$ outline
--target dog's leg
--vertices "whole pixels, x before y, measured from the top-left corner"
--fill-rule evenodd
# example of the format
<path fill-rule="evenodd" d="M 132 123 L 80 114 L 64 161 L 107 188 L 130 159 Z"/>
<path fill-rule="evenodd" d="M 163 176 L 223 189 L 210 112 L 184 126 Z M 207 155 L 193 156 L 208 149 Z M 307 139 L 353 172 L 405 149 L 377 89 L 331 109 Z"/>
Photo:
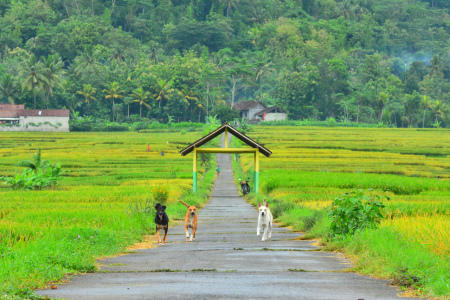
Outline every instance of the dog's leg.
<path fill-rule="evenodd" d="M 162 245 L 165 245 L 166 240 L 168 231 L 168 226 L 163 229 L 165 230 L 164 237 L 162 243 Z"/>
<path fill-rule="evenodd" d="M 161 244 L 161 238 L 160 240 L 159 229 L 157 225 L 156 229 L 156 233 L 157 239 L 159 244 Z"/>
<path fill-rule="evenodd" d="M 191 243 L 194 239 L 195 241 L 195 234 L 196 228 L 192 228 L 192 230 L 190 239 Z"/>
<path fill-rule="evenodd" d="M 269 225 L 268 235 L 268 239 L 272 238 L 271 237 L 272 229 L 272 221 L 270 221 L 268 227 Z"/>
<path fill-rule="evenodd" d="M 264 230 L 263 234 L 262 241 L 265 241 L 267 239 L 268 225 L 264 225 Z"/>
<path fill-rule="evenodd" d="M 258 219 L 257 232 L 257 236 L 260 236 L 260 227 L 261 221 L 259 217 Z"/>
<path fill-rule="evenodd" d="M 186 242 L 190 241 L 189 240 L 189 234 L 188 227 L 186 224 L 185 228 L 186 236 Z"/>

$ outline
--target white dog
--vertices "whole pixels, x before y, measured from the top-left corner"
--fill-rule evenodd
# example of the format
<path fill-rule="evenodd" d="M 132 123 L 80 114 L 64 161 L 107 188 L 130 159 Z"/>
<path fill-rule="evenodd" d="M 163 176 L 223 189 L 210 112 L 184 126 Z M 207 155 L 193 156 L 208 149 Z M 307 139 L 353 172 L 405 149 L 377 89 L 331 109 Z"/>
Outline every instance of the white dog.
<path fill-rule="evenodd" d="M 273 217 L 271 213 L 269 207 L 269 205 L 264 198 L 264 202 L 262 206 L 261 203 L 258 203 L 259 211 L 259 213 L 257 231 L 257 236 L 260 236 L 260 230 L 263 230 L 263 234 L 262 241 L 264 241 L 271 238 L 273 219 Z"/>

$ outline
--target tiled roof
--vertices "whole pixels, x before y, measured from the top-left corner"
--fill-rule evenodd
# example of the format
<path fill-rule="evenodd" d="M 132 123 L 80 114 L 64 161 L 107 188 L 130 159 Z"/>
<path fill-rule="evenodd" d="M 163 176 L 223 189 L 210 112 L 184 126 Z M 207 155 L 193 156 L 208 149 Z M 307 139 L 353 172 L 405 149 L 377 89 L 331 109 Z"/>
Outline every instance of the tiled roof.
<path fill-rule="evenodd" d="M 285 111 L 281 108 L 280 108 L 277 106 L 272 106 L 274 107 L 269 107 L 262 110 L 257 113 L 254 114 L 255 116 L 260 115 L 264 115 L 264 113 L 269 113 L 277 109 L 283 112 L 284 113 Z"/>
<path fill-rule="evenodd" d="M 69 117 L 71 111 L 67 110 L 54 110 L 40 109 L 32 110 L 24 109 L 24 105 L 2 104 L 0 104 L 0 118 L 17 118 L 21 116 L 42 116 Z"/>
<path fill-rule="evenodd" d="M 242 102 L 238 102 L 234 104 L 234 108 L 238 110 L 247 110 L 255 107 L 259 105 L 260 104 L 265 107 L 265 105 L 258 101 L 252 100 L 248 101 Z"/>
<path fill-rule="evenodd" d="M 48 110 L 44 109 L 38 110 L 40 109 L 32 110 L 24 109 L 19 111 L 19 115 L 22 116 L 43 116 L 62 117 L 69 117 L 70 113 L 70 111 L 66 109 L 64 110 Z"/>
<path fill-rule="evenodd" d="M 3 104 L 0 104 L 0 117 L 7 118 L 18 118 L 19 116 L 18 114 L 19 110 L 24 109 L 24 105 Z"/>

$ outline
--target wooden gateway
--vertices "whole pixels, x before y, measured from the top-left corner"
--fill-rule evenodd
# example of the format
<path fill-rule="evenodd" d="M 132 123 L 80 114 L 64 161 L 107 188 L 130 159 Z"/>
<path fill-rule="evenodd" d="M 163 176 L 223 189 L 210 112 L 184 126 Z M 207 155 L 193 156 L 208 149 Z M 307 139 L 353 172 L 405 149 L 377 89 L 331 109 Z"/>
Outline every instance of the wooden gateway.
<path fill-rule="evenodd" d="M 184 156 L 194 151 L 193 164 L 193 191 L 197 193 L 197 153 L 252 153 L 254 154 L 255 188 L 255 193 L 258 193 L 259 187 L 259 152 L 269 158 L 272 153 L 270 150 L 240 132 L 226 122 L 225 124 L 180 151 L 181 155 Z M 206 148 L 200 149 L 200 147 L 223 133 L 225 133 L 225 141 L 224 148 Z M 246 144 L 252 148 L 228 148 L 228 135 L 229 133 L 242 141 Z"/>

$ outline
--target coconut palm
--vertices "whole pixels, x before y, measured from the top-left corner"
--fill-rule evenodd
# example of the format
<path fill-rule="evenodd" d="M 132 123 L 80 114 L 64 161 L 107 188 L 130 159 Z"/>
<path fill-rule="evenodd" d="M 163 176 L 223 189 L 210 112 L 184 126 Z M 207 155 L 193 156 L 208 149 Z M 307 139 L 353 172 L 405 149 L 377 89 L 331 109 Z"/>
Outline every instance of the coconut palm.
<path fill-rule="evenodd" d="M 53 55 L 48 55 L 48 57 L 43 59 L 43 67 L 44 65 L 43 73 L 47 81 L 44 84 L 44 89 L 46 93 L 47 97 L 47 107 L 48 109 L 50 95 L 54 94 L 53 93 L 53 88 L 56 86 L 61 86 L 62 80 L 63 80 L 61 76 L 65 73 L 62 68 L 64 64 L 59 54 Z"/>
<path fill-rule="evenodd" d="M 443 112 L 439 117 L 445 124 L 448 129 L 450 126 L 450 111 L 446 111 L 448 112 Z"/>
<path fill-rule="evenodd" d="M 430 71 L 431 76 L 433 77 L 436 75 L 443 75 L 443 71 L 444 67 L 442 59 L 437 55 L 434 55 L 430 61 L 430 66 L 429 64 L 428 68 Z"/>
<path fill-rule="evenodd" d="M 43 88 L 44 84 L 48 83 L 48 81 L 44 74 L 46 72 L 42 63 L 38 61 L 33 53 L 29 58 L 24 61 L 20 68 L 19 74 L 24 80 L 22 87 L 22 90 L 26 89 L 33 90 L 34 100 L 34 109 L 36 109 L 36 88 Z"/>
<path fill-rule="evenodd" d="M 76 74 L 80 75 L 86 73 L 98 72 L 98 69 L 102 66 L 99 61 L 100 57 L 100 52 L 95 50 L 93 46 L 89 44 L 88 44 L 86 45 L 85 46 L 85 50 L 81 55 L 76 57 L 74 61 L 75 63 L 75 68 L 74 70 Z"/>
<path fill-rule="evenodd" d="M 229 12 L 231 8 L 231 6 L 236 7 L 239 5 L 240 0 L 219 0 L 219 2 L 225 5 L 226 5 L 227 9 L 227 13 L 226 17 L 230 16 L 229 15 Z"/>
<path fill-rule="evenodd" d="M 19 97 L 18 92 L 18 86 L 16 82 L 14 77 L 10 74 L 6 74 L 1 77 L 0 78 L 0 93 L 3 97 L 7 97 L 9 103 L 14 104 L 16 99 Z"/>
<path fill-rule="evenodd" d="M 381 107 L 380 123 L 383 119 L 383 117 L 385 110 L 386 107 L 389 103 L 390 99 L 390 95 L 389 93 L 381 92 L 380 93 L 378 97 L 379 103 Z"/>
<path fill-rule="evenodd" d="M 425 116 L 426 110 L 430 107 L 431 101 L 426 97 L 428 96 L 424 95 L 420 103 L 420 105 L 423 110 L 423 129 L 424 127 L 425 120 Z"/>
<path fill-rule="evenodd" d="M 164 52 L 159 43 L 154 41 L 152 41 L 148 43 L 150 47 L 148 57 L 151 61 L 152 59 L 156 65 L 158 62 L 158 56 L 162 54 Z"/>
<path fill-rule="evenodd" d="M 114 121 L 114 115 L 115 103 L 115 99 L 119 99 L 124 97 L 123 96 L 122 94 L 125 92 L 122 90 L 120 90 L 120 86 L 118 82 L 112 82 L 110 85 L 109 90 L 105 89 L 102 91 L 106 93 L 105 99 L 111 99 L 112 101 L 112 110 L 113 116 L 112 120 Z"/>
<path fill-rule="evenodd" d="M 153 96 L 158 102 L 159 100 L 159 107 L 161 107 L 162 102 L 169 99 L 169 95 L 173 92 L 173 89 L 171 89 L 171 84 L 165 80 L 162 79 L 157 82 L 157 84 L 152 88 L 155 90 L 155 94 Z"/>
<path fill-rule="evenodd" d="M 151 106 L 145 102 L 148 102 L 149 100 L 150 92 L 145 92 L 142 87 L 137 89 L 130 95 L 133 97 L 134 101 L 140 105 L 140 116 L 142 119 L 142 107 L 143 105 L 149 109 L 150 110 L 151 110 Z"/>
<path fill-rule="evenodd" d="M 77 93 L 85 97 L 85 102 L 86 104 L 90 104 L 91 102 L 91 100 L 97 100 L 93 95 L 96 93 L 96 89 L 94 88 L 89 84 L 85 84 L 84 86 L 83 84 L 83 90 L 81 91 L 77 91 Z"/>
<path fill-rule="evenodd" d="M 442 117 L 440 116 L 445 112 L 447 108 L 445 104 L 441 101 L 437 101 L 432 105 L 431 106 L 433 115 L 435 116 L 435 121 L 439 120 L 438 119 L 438 117 Z"/>
<path fill-rule="evenodd" d="M 123 51 L 123 47 L 119 46 L 116 46 L 113 50 L 109 58 L 112 60 L 116 60 L 118 62 L 116 63 L 121 63 L 123 61 L 124 57 Z"/>

